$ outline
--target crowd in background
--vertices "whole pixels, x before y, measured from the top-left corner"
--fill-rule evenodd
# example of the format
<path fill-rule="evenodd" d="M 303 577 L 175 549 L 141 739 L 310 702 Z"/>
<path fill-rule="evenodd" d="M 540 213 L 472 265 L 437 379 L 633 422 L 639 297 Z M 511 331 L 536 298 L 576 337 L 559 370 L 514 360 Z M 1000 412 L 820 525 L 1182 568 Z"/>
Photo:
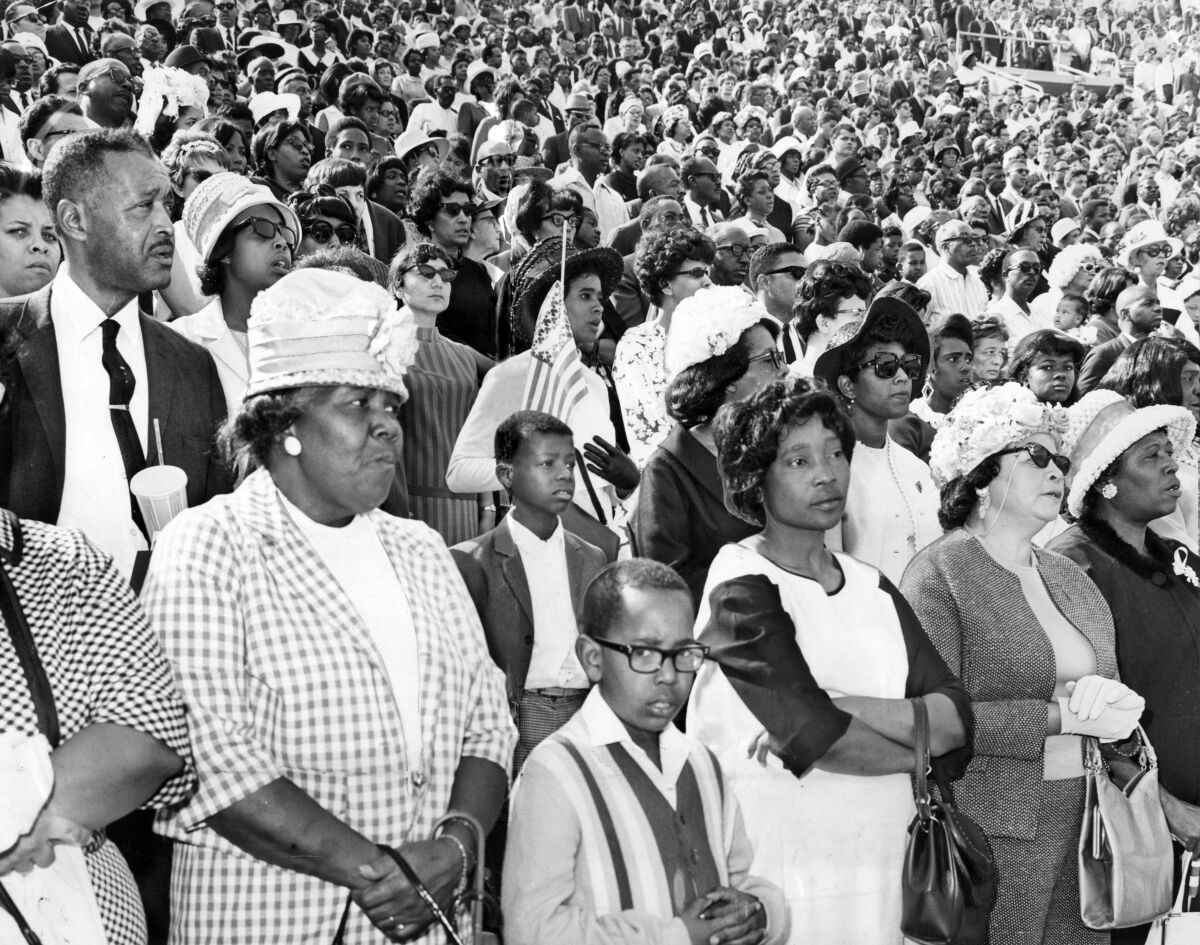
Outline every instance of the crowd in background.
<path fill-rule="evenodd" d="M 765 0 L 543 0 L 137 0 L 9 2 L 0 47 L 0 606 L 0 778 L 39 799 L 0 812 L 0 931 L 19 936 L 20 877 L 68 869 L 62 849 L 80 850 L 94 896 L 86 902 L 110 945 L 447 941 L 431 902 L 452 913 L 480 873 L 508 943 L 900 943 L 901 884 L 919 714 L 927 714 L 931 755 L 991 844 L 999 885 L 988 928 L 993 945 L 1145 942 L 1147 927 L 1097 932 L 1081 920 L 1077 853 L 1087 739 L 1098 739 L 1116 778 L 1152 743 L 1160 768 L 1162 814 L 1181 850 L 1200 845 L 1200 445 L 1200 20 L 1193 0 L 1046 4 L 1007 0 L 833 6 Z M 154 475 L 174 482 L 169 515 L 145 498 Z"/>

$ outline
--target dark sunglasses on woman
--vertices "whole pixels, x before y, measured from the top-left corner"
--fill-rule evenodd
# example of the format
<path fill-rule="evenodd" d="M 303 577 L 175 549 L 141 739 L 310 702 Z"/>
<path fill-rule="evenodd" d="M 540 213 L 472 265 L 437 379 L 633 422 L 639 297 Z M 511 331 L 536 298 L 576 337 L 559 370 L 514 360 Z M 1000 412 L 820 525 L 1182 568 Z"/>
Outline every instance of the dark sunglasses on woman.
<path fill-rule="evenodd" d="M 1003 450 L 996 454 L 1000 456 L 1025 452 L 1036 466 L 1045 469 L 1052 461 L 1064 476 L 1071 468 L 1071 460 L 1064 455 L 1053 453 L 1043 445 L 1035 443 L 1031 443 Z"/>
<path fill-rule="evenodd" d="M 357 228 L 349 224 L 340 224 L 335 226 L 325 221 L 318 220 L 309 223 L 305 228 L 305 234 L 319 244 L 324 245 L 330 242 L 335 232 L 341 244 L 354 243 L 358 237 Z"/>
<path fill-rule="evenodd" d="M 882 379 L 890 379 L 895 377 L 901 367 L 907 375 L 911 380 L 921 371 L 923 363 L 921 356 L 916 354 L 907 354 L 901 357 L 888 353 L 882 353 L 867 361 L 862 362 L 854 367 L 855 372 L 867 367 L 872 367 L 876 376 Z"/>

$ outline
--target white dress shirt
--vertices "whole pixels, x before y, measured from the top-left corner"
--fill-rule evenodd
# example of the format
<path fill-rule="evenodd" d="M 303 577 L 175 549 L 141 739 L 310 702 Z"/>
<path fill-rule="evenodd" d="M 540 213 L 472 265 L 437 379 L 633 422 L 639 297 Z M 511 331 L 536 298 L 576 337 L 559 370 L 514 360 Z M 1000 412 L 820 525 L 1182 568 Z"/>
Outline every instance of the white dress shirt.
<path fill-rule="evenodd" d="M 368 515 L 360 514 L 344 527 L 332 527 L 315 522 L 279 492 L 280 499 L 287 513 L 315 550 L 351 602 L 369 633 L 382 661 L 400 714 L 406 752 L 412 768 L 421 770 L 422 734 L 420 712 L 421 666 L 413 615 L 406 593 Z"/>
<path fill-rule="evenodd" d="M 510 514 L 508 524 L 528 580 L 533 610 L 534 642 L 525 685 L 526 690 L 550 688 L 587 688 L 589 683 L 574 650 L 578 629 L 571 596 L 563 527 L 560 522 L 548 540 L 544 541 Z"/>
<path fill-rule="evenodd" d="M 49 315 L 54 326 L 65 420 L 65 463 L 63 493 L 57 525 L 80 528 L 92 543 L 112 556 L 118 569 L 127 576 L 132 573 L 136 553 L 148 547 L 145 538 L 132 519 L 128 480 L 109 410 L 109 377 L 102 364 L 102 330 L 105 314 L 71 278 L 65 261 L 52 283 Z M 120 327 L 115 344 L 134 374 L 135 386 L 129 409 L 144 453 L 147 447 L 149 422 L 148 381 L 145 353 L 136 297 L 114 316 Z"/>
<path fill-rule="evenodd" d="M 1032 312 L 1028 313 L 1022 310 L 1012 298 L 1006 295 L 992 301 L 987 308 L 986 313 L 1000 319 L 1003 323 L 1008 334 L 1007 347 L 1010 355 L 1022 339 L 1040 327 Z"/>
<path fill-rule="evenodd" d="M 438 130 L 444 131 L 448 137 L 458 133 L 458 109 L 452 107 L 448 109 L 442 107 L 436 102 L 426 101 L 413 108 L 407 127 L 419 129 L 427 135 L 431 132 Z"/>
<path fill-rule="evenodd" d="M 977 273 L 968 268 L 966 274 L 961 274 L 944 262 L 919 279 L 917 287 L 929 292 L 932 298 L 926 313 L 929 325 L 947 315 L 956 313 L 963 314 L 969 319 L 985 313 L 988 302 L 987 290 Z"/>
<path fill-rule="evenodd" d="M 685 194 L 682 201 L 685 210 L 694 227 L 702 231 L 707 227 L 724 220 L 719 211 L 709 207 L 702 207 Z"/>

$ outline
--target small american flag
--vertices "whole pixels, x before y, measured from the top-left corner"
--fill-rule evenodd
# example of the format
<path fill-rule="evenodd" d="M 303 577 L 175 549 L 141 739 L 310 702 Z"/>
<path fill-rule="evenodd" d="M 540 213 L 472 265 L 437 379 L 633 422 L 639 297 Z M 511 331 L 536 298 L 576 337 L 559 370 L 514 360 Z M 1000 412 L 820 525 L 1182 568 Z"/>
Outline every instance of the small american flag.
<path fill-rule="evenodd" d="M 560 280 L 551 287 L 540 309 L 535 328 L 531 351 L 532 357 L 527 375 L 522 409 L 543 411 L 570 425 L 572 411 L 587 395 L 586 368 L 583 363 L 573 336 L 564 303 L 562 284 Z"/>

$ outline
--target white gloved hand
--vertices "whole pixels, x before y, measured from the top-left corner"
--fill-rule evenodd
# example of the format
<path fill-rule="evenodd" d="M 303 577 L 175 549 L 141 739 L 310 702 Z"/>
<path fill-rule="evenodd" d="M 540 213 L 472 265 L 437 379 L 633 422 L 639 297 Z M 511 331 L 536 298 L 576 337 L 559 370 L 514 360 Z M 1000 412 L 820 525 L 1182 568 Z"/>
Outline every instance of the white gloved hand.
<path fill-rule="evenodd" d="M 1066 686 L 1070 712 L 1084 722 L 1098 718 L 1107 706 L 1119 703 L 1128 696 L 1135 695 L 1128 687 L 1118 681 L 1095 675 L 1088 675 L 1075 682 L 1068 682 Z"/>
<path fill-rule="evenodd" d="M 1144 699 L 1130 692 L 1117 703 L 1105 706 L 1098 717 L 1085 719 L 1071 711 L 1067 697 L 1061 697 L 1057 700 L 1060 708 L 1062 734 L 1074 734 L 1092 736 L 1107 741 L 1119 741 L 1129 737 L 1138 724 L 1144 709 Z"/>

